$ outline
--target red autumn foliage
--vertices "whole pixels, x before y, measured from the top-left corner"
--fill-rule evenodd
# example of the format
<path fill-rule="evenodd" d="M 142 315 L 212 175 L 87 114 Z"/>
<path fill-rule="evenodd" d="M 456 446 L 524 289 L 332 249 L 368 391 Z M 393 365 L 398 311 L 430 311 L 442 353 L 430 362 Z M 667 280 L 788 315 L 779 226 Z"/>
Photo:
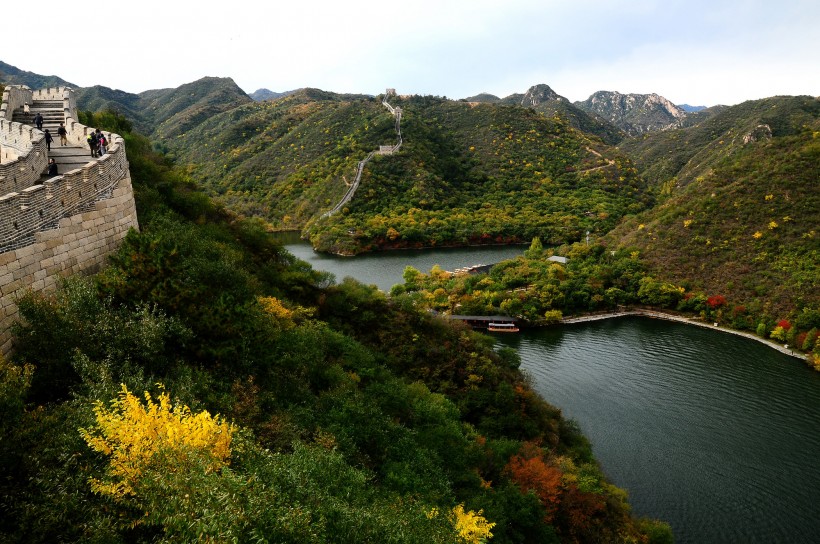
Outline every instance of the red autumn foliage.
<path fill-rule="evenodd" d="M 790 322 L 789 321 L 784 319 L 785 320 L 780 320 L 777 324 L 777 326 L 782 328 L 785 332 L 786 331 L 790 330 L 792 326 Z"/>
<path fill-rule="evenodd" d="M 581 491 L 575 485 L 571 485 L 565 491 L 562 497 L 561 508 L 556 518 L 557 524 L 569 542 L 585 542 L 596 541 L 591 539 L 603 521 L 601 517 L 607 508 L 604 497 L 600 495 Z"/>
<path fill-rule="evenodd" d="M 746 307 L 743 305 L 734 306 L 733 313 L 735 316 L 746 313 Z"/>
<path fill-rule="evenodd" d="M 557 511 L 562 490 L 562 472 L 556 467 L 547 464 L 540 449 L 532 444 L 525 444 L 521 449 L 518 455 L 513 456 L 505 467 L 505 471 L 523 493 L 533 492 L 540 500 L 546 511 L 545 521 L 550 524 Z"/>
<path fill-rule="evenodd" d="M 721 295 L 714 295 L 707 298 L 707 304 L 710 308 L 714 309 L 725 305 L 727 302 L 725 297 Z"/>

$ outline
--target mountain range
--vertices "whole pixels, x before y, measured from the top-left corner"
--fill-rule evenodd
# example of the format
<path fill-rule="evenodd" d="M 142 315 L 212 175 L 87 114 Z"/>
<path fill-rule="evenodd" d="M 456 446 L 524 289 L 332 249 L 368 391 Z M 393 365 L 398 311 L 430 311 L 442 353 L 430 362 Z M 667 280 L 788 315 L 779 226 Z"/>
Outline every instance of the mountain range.
<path fill-rule="evenodd" d="M 364 171 L 361 188 L 343 211 L 331 217 L 320 217 L 345 193 L 359 162 L 369 151 L 396 141 L 394 121 L 377 97 L 304 89 L 258 101 L 268 95 L 261 89 L 253 100 L 229 78 L 205 78 L 179 87 L 132 94 L 97 86 L 79 90 L 79 107 L 93 110 L 111 108 L 123 113 L 181 163 L 189 164 L 198 182 L 232 210 L 263 218 L 273 228 L 299 228 L 319 249 L 347 253 L 384 248 L 497 242 L 524 242 L 536 234 L 552 245 L 578 240 L 586 232 L 610 245 L 637 247 L 658 276 L 720 292 L 739 301 L 772 305 L 784 311 L 819 303 L 817 243 L 818 219 L 816 195 L 820 102 L 814 97 L 775 97 L 729 106 L 698 107 L 678 106 L 656 94 L 624 94 L 602 90 L 575 104 L 543 84 L 504 98 L 485 93 L 460 100 L 415 96 L 392 97 L 393 104 L 402 107 L 403 151 L 392 157 L 375 157 Z M 37 85 L 49 78 L 1 65 L 7 81 Z"/>

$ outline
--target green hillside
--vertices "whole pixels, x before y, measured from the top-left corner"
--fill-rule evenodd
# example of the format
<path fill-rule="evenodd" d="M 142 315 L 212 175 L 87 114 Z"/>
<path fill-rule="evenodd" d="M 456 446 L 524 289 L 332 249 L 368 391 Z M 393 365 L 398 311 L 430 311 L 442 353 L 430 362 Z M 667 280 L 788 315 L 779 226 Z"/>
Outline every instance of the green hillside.
<path fill-rule="evenodd" d="M 305 226 L 318 249 L 349 253 L 381 248 L 527 241 L 537 234 L 552 244 L 580 239 L 586 230 L 603 233 L 611 229 L 622 215 L 639 211 L 650 202 L 642 182 L 631 165 L 609 147 L 569 126 L 561 118 L 547 117 L 528 108 L 459 102 L 432 97 L 415 97 L 391 100 L 403 109 L 402 130 L 405 144 L 395 156 L 376 156 L 366 167 L 359 190 L 344 212 L 321 220 L 316 217 L 333 206 L 346 191 L 345 180 L 352 182 L 358 161 L 380 145 L 396 142 L 393 118 L 376 98 L 340 96 L 315 90 L 304 90 L 278 101 L 245 105 L 212 118 L 168 145 L 228 206 L 246 214 L 262 216 L 276 228 L 300 228 Z"/>
<path fill-rule="evenodd" d="M 142 133 L 149 133 L 152 125 L 141 103 L 139 95 L 118 90 L 114 90 L 104 86 L 97 85 L 92 87 L 76 89 L 76 97 L 78 108 L 82 111 L 102 111 L 107 110 L 117 112 L 127 117 Z"/>
<path fill-rule="evenodd" d="M 580 131 L 599 137 L 604 143 L 615 145 L 625 137 L 625 133 L 611 123 L 592 112 L 585 111 L 573 104 L 567 99 L 557 94 L 548 85 L 540 84 L 531 87 L 525 94 L 514 94 L 502 99 L 492 94 L 484 93 L 464 99 L 465 102 L 472 102 L 508 105 L 519 105 L 532 108 L 550 118 L 558 117 Z"/>
<path fill-rule="evenodd" d="M 489 340 L 348 279 L 338 285 L 282 250 L 258 221 L 242 219 L 213 204 L 179 168 L 151 150 L 150 140 L 125 132 L 141 230 L 130 232 L 105 269 L 93 278 L 71 278 L 55 293 L 28 293 L 21 298 L 13 361 L 0 361 L 0 541 L 36 543 L 71 542 L 146 543 L 150 542 L 435 543 L 494 543 L 567 542 L 670 542 L 668 525 L 632 519 L 623 492 L 606 481 L 578 430 L 530 389 L 512 350 L 495 351 Z M 121 131 L 129 122 L 106 113 L 89 120 L 105 129 L 111 119 Z"/>
<path fill-rule="evenodd" d="M 776 97 L 720 110 L 700 125 L 625 141 L 620 148 L 635 153 L 635 159 L 665 197 L 658 205 L 626 217 L 610 232 L 597 240 L 601 245 L 556 248 L 570 259 L 567 266 L 549 262 L 540 241 L 523 257 L 497 265 L 488 275 L 452 278 L 435 270 L 426 275 L 410 271 L 396 294 L 409 293 L 417 304 L 446 312 L 513 315 L 533 323 L 553 322 L 563 314 L 615 308 L 619 305 L 639 304 L 689 312 L 732 327 L 754 331 L 809 351 L 815 344 L 815 333 L 820 324 L 820 145 L 820 100 L 803 97 Z M 686 155 L 694 158 L 673 172 L 681 176 L 672 183 L 655 175 Z"/>
<path fill-rule="evenodd" d="M 77 86 L 55 75 L 51 75 L 47 76 L 23 70 L 4 62 L 0 61 L 0 81 L 6 85 L 26 85 L 33 89 L 37 89 L 49 87 L 68 86 L 75 88 Z"/>
<path fill-rule="evenodd" d="M 744 140 L 756 140 L 793 135 L 814 124 L 820 111 L 820 101 L 811 97 L 773 97 L 765 99 L 745 102 L 729 108 L 719 107 L 718 112 L 711 115 L 697 125 L 676 130 L 647 134 L 621 142 L 619 148 L 630 157 L 643 175 L 655 186 L 666 185 L 668 189 L 676 185 L 684 186 L 706 173 L 721 161 L 744 148 Z"/>
<path fill-rule="evenodd" d="M 660 145 L 643 147 L 643 160 L 649 160 L 651 150 L 658 156 L 694 157 L 677 171 L 682 189 L 675 190 L 665 202 L 624 222 L 606 237 L 611 244 L 639 247 L 642 259 L 661 277 L 718 294 L 770 318 L 784 317 L 803 307 L 817 308 L 820 304 L 820 206 L 820 100 L 774 98 L 733 107 L 696 128 L 652 136 L 655 142 L 679 143 L 667 153 L 660 153 Z M 743 144 L 743 137 L 764 122 L 771 127 L 772 136 Z M 647 171 L 672 173 L 670 159 L 656 159 L 656 163 L 647 166 Z"/>
<path fill-rule="evenodd" d="M 140 93 L 140 105 L 149 122 L 153 124 L 152 136 L 162 139 L 170 139 L 181 135 L 213 116 L 253 101 L 229 78 L 206 77 L 173 89 L 150 90 Z"/>
<path fill-rule="evenodd" d="M 77 89 L 77 101 L 79 109 L 91 111 L 110 110 L 127 116 L 142 133 L 148 134 L 157 139 L 168 139 L 176 137 L 212 116 L 252 101 L 230 78 L 205 77 L 177 88 L 152 90 L 136 94 L 115 90 L 102 86 Z"/>

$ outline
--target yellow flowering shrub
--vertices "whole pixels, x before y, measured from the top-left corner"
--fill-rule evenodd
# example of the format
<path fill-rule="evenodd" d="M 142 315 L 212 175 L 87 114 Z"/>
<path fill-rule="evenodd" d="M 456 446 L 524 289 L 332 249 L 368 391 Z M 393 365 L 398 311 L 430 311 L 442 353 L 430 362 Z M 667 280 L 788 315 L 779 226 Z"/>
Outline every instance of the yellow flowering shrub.
<path fill-rule="evenodd" d="M 276 297 L 259 297 L 258 301 L 263 311 L 277 321 L 287 325 L 293 325 L 293 311 L 287 308 Z"/>
<path fill-rule="evenodd" d="M 470 544 L 481 544 L 486 543 L 492 536 L 491 529 L 497 524 L 488 522 L 482 515 L 483 510 L 479 510 L 477 513 L 471 510 L 465 512 L 463 504 L 459 504 L 451 510 L 448 518 L 457 534 L 458 542 Z M 440 513 L 438 507 L 433 507 L 430 511 L 425 513 L 427 518 L 432 520 L 438 517 Z"/>
<path fill-rule="evenodd" d="M 465 512 L 463 505 L 461 503 L 452 509 L 451 520 L 456 530 L 460 541 L 470 544 L 481 544 L 492 538 L 491 529 L 497 524 L 488 522 L 482 515 L 483 510 L 479 510 L 478 513 L 471 510 Z"/>
<path fill-rule="evenodd" d="M 94 409 L 97 424 L 89 429 L 80 429 L 81 436 L 93 450 L 109 456 L 107 471 L 109 479 L 105 481 L 92 478 L 90 482 L 93 491 L 116 498 L 134 495 L 134 487 L 148 466 L 162 453 L 165 459 L 176 465 L 184 465 L 191 455 L 199 455 L 208 460 L 207 469 L 213 472 L 229 464 L 234 427 L 217 416 L 212 416 L 206 411 L 194 413 L 185 405 L 172 405 L 169 394 L 163 391 L 155 401 L 148 392 L 144 393 L 144 403 L 129 391 L 123 383 L 119 396 L 111 401 L 110 409 L 101 402 L 96 403 Z"/>
<path fill-rule="evenodd" d="M 257 300 L 263 312 L 284 329 L 289 329 L 296 325 L 297 321 L 311 316 L 314 311 L 297 305 L 292 309 L 287 307 L 278 299 L 274 297 L 258 297 Z"/>

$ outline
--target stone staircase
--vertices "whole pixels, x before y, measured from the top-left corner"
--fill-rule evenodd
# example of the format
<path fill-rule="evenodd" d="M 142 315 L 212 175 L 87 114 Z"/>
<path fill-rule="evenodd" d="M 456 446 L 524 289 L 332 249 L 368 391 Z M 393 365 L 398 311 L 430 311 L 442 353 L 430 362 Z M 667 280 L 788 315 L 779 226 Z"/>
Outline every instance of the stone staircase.
<path fill-rule="evenodd" d="M 43 129 L 48 130 L 54 140 L 51 145 L 51 149 L 48 154 L 49 158 L 54 158 L 60 175 L 83 166 L 92 160 L 88 149 L 74 145 L 61 146 L 59 137 L 57 133 L 60 124 L 65 122 L 63 100 L 34 100 L 30 105 L 30 114 L 25 114 L 22 107 L 14 110 L 12 121 L 23 123 L 30 126 L 35 127 L 34 118 L 38 112 L 43 116 Z M 40 180 L 41 183 L 49 178 L 47 170 L 42 173 Z"/>

